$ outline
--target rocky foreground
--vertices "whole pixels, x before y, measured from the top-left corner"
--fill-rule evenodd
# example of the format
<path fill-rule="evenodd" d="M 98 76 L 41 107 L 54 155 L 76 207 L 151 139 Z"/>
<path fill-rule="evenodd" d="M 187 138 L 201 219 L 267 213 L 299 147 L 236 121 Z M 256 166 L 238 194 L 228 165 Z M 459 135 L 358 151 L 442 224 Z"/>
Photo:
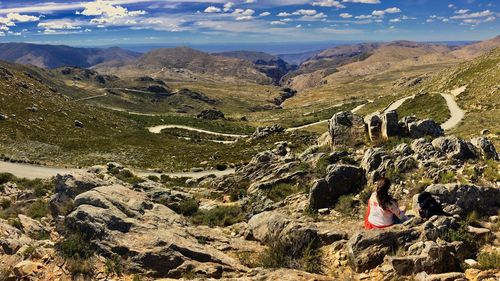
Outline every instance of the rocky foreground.
<path fill-rule="evenodd" d="M 159 278 L 257 280 L 500 280 L 500 182 L 498 155 L 491 141 L 486 136 L 464 141 L 454 136 L 444 136 L 440 126 L 430 120 L 398 119 L 393 111 L 373 118 L 366 125 L 361 117 L 343 111 L 330 119 L 328 140 L 304 151 L 295 151 L 293 142 L 277 142 L 274 149 L 257 154 L 247 165 L 239 167 L 235 174 L 219 178 L 208 176 L 196 180 L 149 176 L 146 180 L 137 177 L 116 162 L 90 168 L 87 172 L 59 175 L 50 183 L 28 182 L 2 174 L 0 189 L 1 212 L 0 227 L 0 280 L 59 280 L 82 279 L 149 280 Z M 423 191 L 430 192 L 450 215 L 423 219 L 409 212 L 412 218 L 403 224 L 380 230 L 363 231 L 362 226 L 364 209 L 374 181 L 383 175 L 393 180 L 392 194 L 403 205 L 411 207 L 413 198 Z"/>

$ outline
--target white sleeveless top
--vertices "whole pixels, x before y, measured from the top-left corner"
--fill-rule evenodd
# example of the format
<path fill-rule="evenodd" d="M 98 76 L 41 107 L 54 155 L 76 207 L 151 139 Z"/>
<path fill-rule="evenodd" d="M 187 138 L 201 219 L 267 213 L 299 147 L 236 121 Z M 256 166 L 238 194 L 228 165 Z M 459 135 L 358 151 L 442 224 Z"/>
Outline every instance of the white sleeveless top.
<path fill-rule="evenodd" d="M 389 226 L 394 224 L 393 215 L 400 217 L 401 215 L 399 208 L 396 202 L 394 200 L 391 205 L 385 210 L 380 206 L 376 196 L 376 192 L 373 192 L 368 202 L 370 210 L 368 217 L 368 221 L 372 224 L 378 227 L 382 227 Z"/>

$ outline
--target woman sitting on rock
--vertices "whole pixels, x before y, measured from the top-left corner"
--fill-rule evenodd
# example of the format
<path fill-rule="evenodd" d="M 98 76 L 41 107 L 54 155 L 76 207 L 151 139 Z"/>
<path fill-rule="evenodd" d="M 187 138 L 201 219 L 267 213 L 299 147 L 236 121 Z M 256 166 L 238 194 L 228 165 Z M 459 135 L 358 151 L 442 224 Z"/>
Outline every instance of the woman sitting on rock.
<path fill-rule="evenodd" d="M 384 228 L 394 224 L 403 222 L 406 219 L 405 214 L 405 206 L 399 207 L 397 201 L 393 199 L 389 193 L 389 189 L 391 185 L 390 180 L 386 178 L 382 178 L 377 181 L 376 191 L 372 193 L 372 194 L 368 201 L 368 205 L 365 217 L 365 229 Z"/>

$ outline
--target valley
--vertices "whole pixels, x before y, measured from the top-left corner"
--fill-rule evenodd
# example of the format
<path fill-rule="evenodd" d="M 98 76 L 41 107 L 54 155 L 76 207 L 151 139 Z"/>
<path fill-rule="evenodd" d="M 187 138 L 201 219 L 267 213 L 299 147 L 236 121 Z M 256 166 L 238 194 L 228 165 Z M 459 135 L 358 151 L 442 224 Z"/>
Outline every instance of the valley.
<path fill-rule="evenodd" d="M 81 48 L 65 46 L 10 43 L 0 44 L 0 240 L 0 280 L 153 280 L 165 278 L 187 280 L 439 280 L 499 280 L 500 232 L 500 167 L 497 149 L 500 144 L 500 37 L 463 45 L 402 41 L 343 44 L 319 51 L 277 55 L 243 50 L 209 53 L 186 47 L 161 48 L 138 54 L 121 48 Z M 365 220 L 382 178 L 392 183 L 388 192 L 396 205 L 408 207 L 402 222 L 368 231 Z M 442 210 L 427 216 L 420 198 L 429 195 Z"/>

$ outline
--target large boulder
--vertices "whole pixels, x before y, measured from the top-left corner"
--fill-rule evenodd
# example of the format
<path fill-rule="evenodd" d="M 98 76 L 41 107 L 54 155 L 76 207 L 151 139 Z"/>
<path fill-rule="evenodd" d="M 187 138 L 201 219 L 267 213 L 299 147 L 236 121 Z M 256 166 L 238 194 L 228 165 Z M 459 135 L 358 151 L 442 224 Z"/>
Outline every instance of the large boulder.
<path fill-rule="evenodd" d="M 23 234 L 20 230 L 8 224 L 7 221 L 0 219 L 0 255 L 3 254 L 12 255 L 16 253 L 20 248 L 33 242 L 33 240 L 27 236 Z"/>
<path fill-rule="evenodd" d="M 332 207 L 340 196 L 352 193 L 358 192 L 363 188 L 366 183 L 365 173 L 363 169 L 352 165 L 338 164 L 330 165 L 327 169 L 327 174 L 324 181 L 316 181 L 311 189 L 309 196 L 309 203 L 311 208 L 316 209 Z"/>
<path fill-rule="evenodd" d="M 398 116 L 396 110 L 391 110 L 393 111 L 384 112 L 381 116 L 381 122 L 382 120 L 381 129 L 381 134 L 382 138 L 387 139 L 390 137 L 394 136 L 398 136 L 400 133 L 400 129 L 398 121 Z"/>
<path fill-rule="evenodd" d="M 409 248 L 410 255 L 401 257 L 395 256 L 387 256 L 386 258 L 387 262 L 391 265 L 398 275 L 409 276 L 420 272 L 433 273 L 440 273 L 451 272 L 460 270 L 460 261 L 456 253 L 457 245 L 445 242 L 440 244 L 432 241 L 417 242 Z"/>
<path fill-rule="evenodd" d="M 360 145 L 365 143 L 366 139 L 366 126 L 361 116 L 356 115 L 351 112 L 339 112 L 334 115 L 329 121 L 329 133 L 331 140 L 331 144 L 333 147 L 338 146 L 355 146 Z"/>
<path fill-rule="evenodd" d="M 370 141 L 375 142 L 381 139 L 381 137 L 382 121 L 378 115 L 374 115 L 370 118 L 368 126 L 368 132 L 370 139 Z"/>
<path fill-rule="evenodd" d="M 386 255 L 396 252 L 399 248 L 408 246 L 418 239 L 419 235 L 419 232 L 413 229 L 405 229 L 401 227 L 393 227 L 385 229 L 379 230 L 362 231 L 355 234 L 351 237 L 347 243 L 347 249 L 351 267 L 357 272 L 361 272 L 375 268 L 382 263 Z"/>
<path fill-rule="evenodd" d="M 253 216 L 248 222 L 246 237 L 248 239 L 254 239 L 266 244 L 277 245 L 278 242 L 280 246 L 285 247 L 287 252 L 292 256 L 297 256 L 301 255 L 302 250 L 308 246 L 312 241 L 319 241 L 318 232 L 316 226 L 311 223 L 306 223 L 288 218 L 282 214 L 276 211 L 267 211 Z"/>
<path fill-rule="evenodd" d="M 434 184 L 429 186 L 424 190 L 435 196 L 442 205 L 443 203 L 444 210 L 453 214 L 464 215 L 470 212 L 475 211 L 485 214 L 495 215 L 500 207 L 500 189 L 489 187 L 453 183 L 451 184 Z"/>
<path fill-rule="evenodd" d="M 212 120 L 224 119 L 225 117 L 224 113 L 219 110 L 211 109 L 207 109 L 209 110 L 204 110 L 197 115 L 197 118 L 203 119 Z"/>
<path fill-rule="evenodd" d="M 441 152 L 451 159 L 462 160 L 473 159 L 477 157 L 475 150 L 472 145 L 472 144 L 465 141 L 459 139 L 455 136 L 446 136 L 444 137 L 440 137 L 433 140 L 432 143 L 433 147 L 437 150 Z"/>
<path fill-rule="evenodd" d="M 484 137 L 477 137 L 472 139 L 471 138 L 471 143 L 478 149 L 482 157 L 486 159 L 492 159 L 498 161 L 499 157 L 494 145 L 493 144 L 488 138 Z"/>
<path fill-rule="evenodd" d="M 283 127 L 278 124 L 274 124 L 270 126 L 258 127 L 254 133 L 251 136 L 252 139 L 259 139 L 264 138 L 272 134 L 284 132 L 285 130 Z"/>
<path fill-rule="evenodd" d="M 96 187 L 77 196 L 74 202 L 76 209 L 66 217 L 66 226 L 70 229 L 78 229 L 90 233 L 94 238 L 93 243 L 104 256 L 120 255 L 130 266 L 131 271 L 141 273 L 153 277 L 173 277 L 178 278 L 187 271 L 198 272 L 196 271 L 212 272 L 217 275 L 211 277 L 219 277 L 223 272 L 245 270 L 238 262 L 210 246 L 201 244 L 186 231 L 184 219 L 168 208 L 160 204 L 156 204 L 149 200 L 146 194 L 118 185 Z"/>
<path fill-rule="evenodd" d="M 366 150 L 361 162 L 361 167 L 366 171 L 366 176 L 370 182 L 376 181 L 382 176 L 384 176 L 388 168 L 389 168 L 393 165 L 393 161 L 391 157 L 387 152 L 380 148 L 370 148 Z"/>
<path fill-rule="evenodd" d="M 55 178 L 55 192 L 50 201 L 49 204 L 51 212 L 54 217 L 61 215 L 65 215 L 71 210 L 74 198 L 79 194 L 90 190 L 96 187 L 100 186 L 111 185 L 110 181 L 102 179 L 95 174 L 92 173 L 76 172 L 75 173 L 62 175 L 58 174 Z"/>
<path fill-rule="evenodd" d="M 444 135 L 444 131 L 439 124 L 434 121 L 429 119 L 424 119 L 426 120 L 423 120 L 412 122 L 408 124 L 408 131 L 411 138 L 420 138 L 425 136 L 438 137 L 442 136 Z"/>

